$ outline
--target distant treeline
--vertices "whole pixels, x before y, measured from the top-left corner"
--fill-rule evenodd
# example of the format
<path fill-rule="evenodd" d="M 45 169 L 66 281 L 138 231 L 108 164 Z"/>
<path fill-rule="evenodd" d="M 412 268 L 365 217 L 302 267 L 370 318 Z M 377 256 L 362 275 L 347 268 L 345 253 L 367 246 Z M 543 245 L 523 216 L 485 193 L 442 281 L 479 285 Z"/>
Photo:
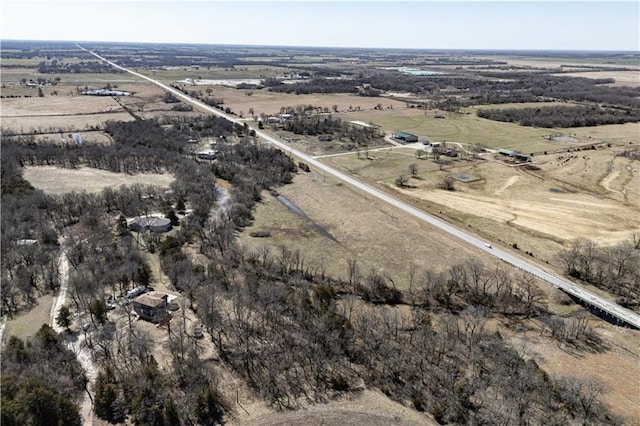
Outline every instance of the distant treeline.
<path fill-rule="evenodd" d="M 482 109 L 476 113 L 479 117 L 497 121 L 518 123 L 523 126 L 550 128 L 557 127 L 561 128 L 580 127 L 585 127 L 609 124 L 620 124 L 640 121 L 640 110 L 605 108 L 594 106 L 546 106 L 535 108 Z"/>
<path fill-rule="evenodd" d="M 545 73 L 517 72 L 507 73 L 483 72 L 480 77 L 474 76 L 409 76 L 399 72 L 378 70 L 350 78 L 336 79 L 313 78 L 308 81 L 290 84 L 284 84 L 276 79 L 265 79 L 264 84 L 270 91 L 301 94 L 314 93 L 358 93 L 360 87 L 369 87 L 376 90 L 404 92 L 426 95 L 437 102 L 453 95 L 458 95 L 460 106 L 487 104 L 532 102 L 541 102 L 553 100 L 586 101 L 615 106 L 640 109 L 640 88 L 605 86 L 614 79 L 592 79 L 549 75 Z"/>
<path fill-rule="evenodd" d="M 65 63 L 56 59 L 49 61 L 42 61 L 38 64 L 37 71 L 43 74 L 51 74 L 55 73 L 58 74 L 81 73 L 121 73 L 124 72 L 100 61 L 83 61 L 75 63 Z"/>

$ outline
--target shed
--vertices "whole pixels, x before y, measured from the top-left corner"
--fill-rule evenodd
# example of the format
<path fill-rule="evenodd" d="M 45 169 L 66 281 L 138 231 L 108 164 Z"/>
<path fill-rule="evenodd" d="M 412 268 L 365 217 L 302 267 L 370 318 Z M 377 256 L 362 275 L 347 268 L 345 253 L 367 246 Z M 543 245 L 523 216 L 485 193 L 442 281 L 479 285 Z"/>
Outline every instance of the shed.
<path fill-rule="evenodd" d="M 505 156 L 513 157 L 515 154 L 515 152 L 507 149 L 500 149 L 499 148 L 498 153 Z"/>

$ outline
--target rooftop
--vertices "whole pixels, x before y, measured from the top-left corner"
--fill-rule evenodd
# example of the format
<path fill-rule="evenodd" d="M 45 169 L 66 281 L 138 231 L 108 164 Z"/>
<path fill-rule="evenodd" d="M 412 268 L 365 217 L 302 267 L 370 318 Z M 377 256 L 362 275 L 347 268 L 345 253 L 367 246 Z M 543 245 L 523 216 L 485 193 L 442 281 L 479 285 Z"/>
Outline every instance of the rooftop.
<path fill-rule="evenodd" d="M 143 294 L 133 299 L 133 302 L 146 306 L 153 308 L 160 306 L 167 299 L 168 295 L 153 291 L 148 293 Z"/>

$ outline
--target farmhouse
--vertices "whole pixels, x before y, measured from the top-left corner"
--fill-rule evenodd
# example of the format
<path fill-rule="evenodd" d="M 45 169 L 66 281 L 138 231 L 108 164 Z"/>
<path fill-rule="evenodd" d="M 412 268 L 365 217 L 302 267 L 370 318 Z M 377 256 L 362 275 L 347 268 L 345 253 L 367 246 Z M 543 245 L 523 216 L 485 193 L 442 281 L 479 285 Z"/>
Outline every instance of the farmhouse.
<path fill-rule="evenodd" d="M 167 309 L 167 301 L 168 295 L 157 292 L 148 292 L 150 293 L 143 294 L 135 298 L 132 302 L 134 311 L 143 319 L 156 323 L 160 322 L 167 318 L 168 314 Z"/>
<path fill-rule="evenodd" d="M 407 142 L 417 142 L 419 138 L 415 135 L 400 131 L 393 134 L 393 138 Z"/>

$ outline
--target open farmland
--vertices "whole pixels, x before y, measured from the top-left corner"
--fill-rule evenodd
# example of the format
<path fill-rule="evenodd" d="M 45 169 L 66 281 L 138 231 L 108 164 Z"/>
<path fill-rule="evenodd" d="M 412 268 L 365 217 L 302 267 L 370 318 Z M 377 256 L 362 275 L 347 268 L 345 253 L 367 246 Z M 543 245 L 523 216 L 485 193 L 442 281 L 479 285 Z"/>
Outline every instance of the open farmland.
<path fill-rule="evenodd" d="M 74 191 L 79 192 L 85 191 L 89 193 L 99 192 L 108 187 L 114 188 L 123 185 L 139 184 L 148 185 L 155 185 L 168 188 L 175 178 L 169 174 L 155 174 L 151 173 L 131 175 L 84 167 L 76 169 L 68 169 L 50 166 L 25 167 L 24 178 L 36 188 L 42 190 L 47 194 L 58 195 Z"/>
<path fill-rule="evenodd" d="M 544 137 L 554 133 L 554 129 L 538 129 L 522 127 L 515 123 L 503 123 L 480 118 L 472 113 L 468 114 L 446 113 L 446 118 L 436 118 L 435 115 L 443 115 L 441 113 L 413 108 L 400 110 L 394 108 L 393 110 L 362 112 L 356 112 L 350 115 L 355 120 L 360 120 L 373 123 L 388 131 L 403 131 L 411 133 L 435 142 L 457 142 L 478 145 L 494 149 L 504 148 L 529 153 L 570 146 L 562 143 L 550 144 Z"/>
<path fill-rule="evenodd" d="M 64 94 L 61 88 L 56 88 L 61 92 L 56 97 L 48 94 L 43 97 L 17 98 L 3 98 L 0 103 L 2 107 L 2 124 L 4 129 L 10 129 L 19 133 L 44 133 L 55 132 L 59 129 L 66 131 L 84 130 L 90 127 L 101 127 L 106 120 L 117 120 L 126 121 L 134 119 L 111 97 L 85 96 L 78 94 Z M 48 92 L 48 87 L 42 90 Z"/>
<path fill-rule="evenodd" d="M 333 240 L 312 229 L 310 223 L 302 220 L 278 201 L 269 195 L 257 206 L 255 222 L 240 236 L 240 241 L 249 248 L 257 250 L 266 245 L 271 246 L 271 251 L 275 256 L 285 243 L 289 250 L 299 250 L 306 263 L 322 266 L 331 276 L 346 278 L 348 259 L 355 259 L 360 263 L 362 272 L 379 271 L 394 279 L 398 288 L 407 289 L 408 269 L 414 266 L 420 269 L 431 269 L 442 270 L 463 262 L 470 257 L 484 259 L 485 255 L 425 224 L 417 221 L 382 203 L 363 196 L 333 179 L 314 173 L 297 175 L 294 184 L 280 188 L 279 192 L 301 209 L 314 223 L 322 227 L 332 236 Z M 257 231 L 270 231 L 272 238 L 252 238 L 249 234 Z"/>
<path fill-rule="evenodd" d="M 73 134 L 78 133 L 81 137 L 84 144 L 109 145 L 113 142 L 108 134 L 101 131 L 79 131 L 72 133 L 61 133 L 59 132 L 38 134 L 33 136 L 33 140 L 37 143 L 48 142 L 66 144 L 74 143 L 73 138 Z"/>
<path fill-rule="evenodd" d="M 358 107 L 363 110 L 371 110 L 380 103 L 385 108 L 389 107 L 403 109 L 407 105 L 403 102 L 382 98 L 357 96 L 352 94 L 292 94 L 272 92 L 265 89 L 236 89 L 217 85 L 209 87 L 213 90 L 210 96 L 223 99 L 225 107 L 230 107 L 237 115 L 242 111 L 245 116 L 250 116 L 249 110 L 253 109 L 256 116 L 261 114 L 274 115 L 280 113 L 282 108 L 313 105 L 313 107 L 328 108 L 331 114 L 344 120 L 356 120 L 354 111 Z M 204 86 L 193 87 L 198 91 L 207 89 Z M 340 114 L 336 114 L 332 109 L 335 104 Z M 188 90 L 191 86 L 181 86 Z M 371 111 L 375 113 L 380 111 Z"/>
<path fill-rule="evenodd" d="M 638 202 L 638 163 L 614 155 L 614 149 L 603 148 L 575 153 L 534 156 L 539 171 L 530 171 L 523 167 L 512 167 L 492 159 L 493 155 L 486 156 L 487 160 L 450 160 L 442 169 L 431 161 L 419 160 L 396 149 L 369 152 L 369 159 L 355 154 L 327 157 L 324 161 L 371 183 L 382 185 L 392 192 L 400 192 L 409 200 L 430 211 L 438 211 L 508 245 L 515 243 L 524 250 L 533 252 L 544 260 L 553 261 L 554 255 L 563 244 L 578 238 L 590 239 L 604 245 L 611 245 L 623 241 L 640 228 L 640 206 Z M 444 176 L 470 175 L 477 181 L 469 183 L 456 182 L 454 192 L 438 189 Z M 402 174 L 409 176 L 408 168 L 410 164 L 417 164 L 418 179 L 410 179 L 406 189 L 395 187 L 395 179 Z M 616 168 L 608 172 L 611 163 Z"/>
<path fill-rule="evenodd" d="M 612 86 L 619 86 L 640 87 L 640 70 L 634 71 L 611 71 L 603 70 L 601 71 L 585 72 L 565 73 L 561 74 L 562 76 L 573 77 L 577 77 L 597 79 L 605 79 L 612 78 L 616 82 L 608 84 Z"/>
<path fill-rule="evenodd" d="M 150 72 L 146 71 L 142 72 L 157 79 L 170 83 L 188 78 L 206 80 L 229 79 L 269 78 L 290 74 L 291 70 L 284 67 L 274 67 L 262 65 L 244 65 L 237 67 L 217 67 L 215 66 L 194 68 L 190 67 L 165 67 L 161 69 L 154 69 Z"/>

